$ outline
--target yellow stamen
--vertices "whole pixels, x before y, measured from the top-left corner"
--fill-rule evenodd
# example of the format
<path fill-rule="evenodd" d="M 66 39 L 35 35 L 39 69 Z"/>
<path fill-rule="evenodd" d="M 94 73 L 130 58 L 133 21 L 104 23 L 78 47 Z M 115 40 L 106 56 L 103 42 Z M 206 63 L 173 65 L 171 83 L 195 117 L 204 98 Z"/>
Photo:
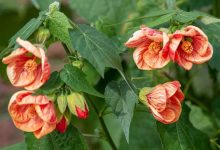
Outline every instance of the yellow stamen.
<path fill-rule="evenodd" d="M 156 42 L 151 42 L 151 43 L 148 48 L 149 51 L 152 52 L 157 53 L 161 50 L 161 46 L 160 43 Z"/>
<path fill-rule="evenodd" d="M 181 47 L 184 52 L 188 54 L 191 54 L 193 50 L 193 47 L 190 41 L 182 41 Z"/>
<path fill-rule="evenodd" d="M 31 59 L 27 61 L 24 66 L 24 69 L 29 72 L 33 72 L 37 67 L 37 64 L 34 58 L 33 60 Z"/>

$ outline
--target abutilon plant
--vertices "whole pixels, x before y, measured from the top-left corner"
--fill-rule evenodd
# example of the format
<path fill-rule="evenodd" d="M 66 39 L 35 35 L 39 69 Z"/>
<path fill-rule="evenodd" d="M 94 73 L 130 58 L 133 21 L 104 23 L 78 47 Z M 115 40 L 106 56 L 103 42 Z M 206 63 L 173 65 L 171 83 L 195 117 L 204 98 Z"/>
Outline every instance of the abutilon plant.
<path fill-rule="evenodd" d="M 15 127 L 24 132 L 25 141 L 11 147 L 19 150 L 19 146 L 32 150 L 42 149 L 51 150 L 90 149 L 101 150 L 110 149 L 117 150 L 131 149 L 182 150 L 217 150 L 220 146 L 220 123 L 219 64 L 220 22 L 219 6 L 207 1 L 201 1 L 201 4 L 193 1 L 168 0 L 164 1 L 118 0 L 105 1 L 101 0 L 69 0 L 70 3 L 47 0 L 31 0 L 35 7 L 40 10 L 39 16 L 28 21 L 15 35 L 10 38 L 8 45 L 5 49 L 0 50 L 1 83 L 8 83 L 1 80 L 9 80 L 8 84 L 17 89 L 9 100 L 3 95 L 1 100 L 8 103 L 8 113 Z M 59 52 L 59 58 L 54 62 L 51 53 Z M 11 25 L 4 29 L 11 30 Z M 60 52 L 66 53 L 61 56 Z M 2 47 L 0 38 L 0 49 Z"/>

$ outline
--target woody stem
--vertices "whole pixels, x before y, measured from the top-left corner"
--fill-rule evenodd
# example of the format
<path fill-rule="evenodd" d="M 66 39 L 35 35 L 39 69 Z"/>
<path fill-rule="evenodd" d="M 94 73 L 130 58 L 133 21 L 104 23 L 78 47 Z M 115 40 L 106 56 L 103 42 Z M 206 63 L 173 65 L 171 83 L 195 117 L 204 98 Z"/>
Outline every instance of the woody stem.
<path fill-rule="evenodd" d="M 99 116 L 99 112 L 94 103 L 92 100 L 91 101 L 87 95 L 86 97 L 89 101 L 95 112 L 98 118 L 103 130 L 104 130 L 106 136 L 109 142 L 109 143 L 113 150 L 117 150 L 117 148 L 112 138 L 111 137 L 110 133 L 109 132 L 102 116 Z"/>

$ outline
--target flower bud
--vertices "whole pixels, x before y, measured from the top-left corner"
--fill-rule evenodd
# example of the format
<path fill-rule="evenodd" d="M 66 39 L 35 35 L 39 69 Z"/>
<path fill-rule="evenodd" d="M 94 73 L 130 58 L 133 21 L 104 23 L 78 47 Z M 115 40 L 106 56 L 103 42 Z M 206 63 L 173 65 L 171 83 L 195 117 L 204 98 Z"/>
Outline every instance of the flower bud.
<path fill-rule="evenodd" d="M 79 60 L 75 60 L 77 61 L 73 61 L 72 64 L 73 66 L 78 68 L 81 69 L 82 68 L 84 64 L 83 65 L 83 61 Z"/>
<path fill-rule="evenodd" d="M 83 95 L 79 93 L 74 92 L 72 93 L 71 94 L 67 96 L 67 101 L 70 112 L 78 117 L 78 118 L 85 119 L 88 117 L 88 106 L 85 99 Z"/>
<path fill-rule="evenodd" d="M 40 27 L 37 32 L 36 36 L 36 40 L 38 43 L 42 43 L 46 41 L 46 40 L 50 38 L 50 32 L 47 28 L 41 27 Z"/>
<path fill-rule="evenodd" d="M 57 129 L 60 133 L 64 133 L 66 130 L 68 125 L 66 120 L 64 116 L 56 126 L 56 131 Z"/>
<path fill-rule="evenodd" d="M 64 94 L 60 95 L 59 95 L 57 99 L 57 102 L 59 110 L 62 114 L 65 112 L 67 106 L 67 102 L 66 95 Z"/>

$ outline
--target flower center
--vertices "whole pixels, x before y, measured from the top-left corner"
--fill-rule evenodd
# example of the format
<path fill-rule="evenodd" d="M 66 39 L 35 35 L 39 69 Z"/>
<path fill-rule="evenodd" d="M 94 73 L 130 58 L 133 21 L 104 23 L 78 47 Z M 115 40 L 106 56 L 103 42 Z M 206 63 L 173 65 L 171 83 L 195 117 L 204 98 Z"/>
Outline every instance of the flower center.
<path fill-rule="evenodd" d="M 193 47 L 190 41 L 182 41 L 181 47 L 184 52 L 188 54 L 191 54 L 193 50 Z"/>
<path fill-rule="evenodd" d="M 24 66 L 24 69 L 29 72 L 33 72 L 37 67 L 37 63 L 36 63 L 35 59 L 33 60 L 31 59 L 27 61 Z"/>
<path fill-rule="evenodd" d="M 158 53 L 160 51 L 161 47 L 160 43 L 156 42 L 151 42 L 151 43 L 148 48 L 149 51 L 151 52 Z"/>

